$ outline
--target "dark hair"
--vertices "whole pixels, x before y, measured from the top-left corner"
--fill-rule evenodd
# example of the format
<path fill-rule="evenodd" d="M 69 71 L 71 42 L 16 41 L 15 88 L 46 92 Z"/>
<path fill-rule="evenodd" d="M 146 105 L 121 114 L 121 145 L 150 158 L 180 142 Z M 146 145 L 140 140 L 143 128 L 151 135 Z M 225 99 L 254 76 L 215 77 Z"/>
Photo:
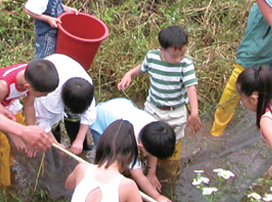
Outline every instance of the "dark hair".
<path fill-rule="evenodd" d="M 173 155 L 175 148 L 176 135 L 172 127 L 168 124 L 164 122 L 160 121 L 155 121 L 157 122 L 152 122 L 143 127 L 139 134 L 139 139 L 143 145 L 143 146 L 147 152 L 154 156 L 158 158 L 167 158 Z"/>
<path fill-rule="evenodd" d="M 138 153 L 138 149 L 136 139 L 135 140 L 133 125 L 127 121 L 121 120 L 116 120 L 107 127 L 101 136 L 98 142 L 94 163 L 100 166 L 106 162 L 105 168 L 107 168 L 116 160 L 117 160 L 120 172 L 123 172 L 127 165 L 131 162 L 133 162 L 133 166 L 135 164 L 137 159 Z"/>
<path fill-rule="evenodd" d="M 180 49 L 188 43 L 188 36 L 185 30 L 181 27 L 177 25 L 173 25 L 162 29 L 159 33 L 158 38 L 160 44 L 163 49 L 166 49 L 170 47 L 174 47 L 176 49 Z"/>
<path fill-rule="evenodd" d="M 91 104 L 94 96 L 94 89 L 93 85 L 86 80 L 82 78 L 74 77 L 75 78 L 71 78 L 64 83 L 62 89 L 62 99 L 64 103 L 65 107 L 73 113 L 76 113 L 80 114 L 86 111 Z"/>
<path fill-rule="evenodd" d="M 256 124 L 259 129 L 260 127 L 260 121 L 261 117 L 265 112 L 268 107 L 269 109 L 271 105 L 272 95 L 272 75 L 269 69 L 265 67 L 255 68 L 257 67 L 250 67 L 252 68 L 248 68 L 240 74 L 237 80 L 236 85 L 237 91 L 244 94 L 248 97 L 252 95 L 254 91 L 255 92 L 258 92 L 258 96 L 257 115 Z"/>
<path fill-rule="evenodd" d="M 32 87 L 35 91 L 42 92 L 50 92 L 54 91 L 57 87 L 59 83 L 59 79 L 57 71 L 54 64 L 52 62 L 42 59 L 37 59 L 30 62 L 27 67 L 24 74 L 25 79 Z"/>

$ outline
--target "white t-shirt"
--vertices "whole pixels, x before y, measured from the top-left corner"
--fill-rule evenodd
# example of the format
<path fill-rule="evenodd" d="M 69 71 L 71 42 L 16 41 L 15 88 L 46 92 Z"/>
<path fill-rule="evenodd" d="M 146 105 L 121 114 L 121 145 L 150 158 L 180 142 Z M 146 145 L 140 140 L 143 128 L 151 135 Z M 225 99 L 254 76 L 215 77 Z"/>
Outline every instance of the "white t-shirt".
<path fill-rule="evenodd" d="M 25 5 L 25 8 L 31 12 L 37 15 L 41 15 L 42 14 L 46 11 L 48 3 L 49 0 L 28 0 Z"/>
<path fill-rule="evenodd" d="M 51 92 L 47 96 L 35 99 L 35 104 L 34 102 L 35 109 L 36 123 L 44 128 L 45 131 L 48 132 L 50 131 L 52 126 L 56 124 L 65 116 L 64 109 L 64 105 L 61 97 L 61 93 L 62 87 L 65 82 L 71 78 L 77 77 L 82 78 L 86 80 L 92 84 L 92 79 L 83 67 L 77 62 L 71 58 L 65 55 L 61 54 L 54 54 L 45 58 L 45 59 L 51 61 L 55 66 L 57 70 L 59 78 L 59 84 L 55 91 Z M 81 113 L 81 117 L 80 124 L 91 125 L 96 119 L 95 101 L 94 98 L 90 106 L 82 115 Z"/>

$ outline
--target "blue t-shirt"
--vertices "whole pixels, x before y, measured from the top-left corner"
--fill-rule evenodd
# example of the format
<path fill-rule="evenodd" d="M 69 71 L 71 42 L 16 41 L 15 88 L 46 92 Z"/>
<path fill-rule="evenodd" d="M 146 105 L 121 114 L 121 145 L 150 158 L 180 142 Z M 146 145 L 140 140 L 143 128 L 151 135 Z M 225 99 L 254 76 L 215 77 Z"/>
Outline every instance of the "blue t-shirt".
<path fill-rule="evenodd" d="M 101 135 L 106 128 L 108 126 L 113 122 L 118 119 L 121 119 L 129 121 L 133 126 L 136 140 L 137 142 L 137 138 L 140 131 L 144 126 L 152 122 L 156 121 L 156 119 L 152 116 L 144 111 L 138 108 L 134 105 L 132 101 L 125 98 L 116 98 L 110 100 L 106 102 L 99 103 L 96 107 L 96 112 L 97 116 L 96 120 L 90 127 L 91 130 L 94 130 Z"/>
<path fill-rule="evenodd" d="M 272 0 L 265 0 L 267 4 L 271 7 L 272 7 Z"/>
<path fill-rule="evenodd" d="M 104 109 L 102 105 L 103 105 L 103 101 L 102 103 L 100 103 L 96 106 L 96 110 L 97 116 L 96 121 L 89 127 L 90 129 L 95 131 L 101 135 L 102 135 L 103 131 L 113 122 L 116 120 L 120 119 L 122 117 L 119 117 L 112 112 Z"/>
<path fill-rule="evenodd" d="M 156 119 L 149 114 L 138 108 L 133 104 L 133 102 L 125 98 L 116 98 L 110 100 L 106 102 L 99 103 L 96 107 L 96 112 L 97 116 L 96 120 L 89 128 L 93 131 L 97 132 L 100 135 L 102 135 L 103 131 L 113 122 L 116 120 L 121 119 L 129 121 L 133 126 L 136 142 L 138 138 L 137 138 L 140 131 L 144 126 L 152 122 L 156 121 Z M 139 159 L 140 158 L 138 158 L 136 163 L 133 168 L 132 168 L 131 164 L 128 166 L 130 169 L 136 169 L 141 167 L 141 163 Z"/>

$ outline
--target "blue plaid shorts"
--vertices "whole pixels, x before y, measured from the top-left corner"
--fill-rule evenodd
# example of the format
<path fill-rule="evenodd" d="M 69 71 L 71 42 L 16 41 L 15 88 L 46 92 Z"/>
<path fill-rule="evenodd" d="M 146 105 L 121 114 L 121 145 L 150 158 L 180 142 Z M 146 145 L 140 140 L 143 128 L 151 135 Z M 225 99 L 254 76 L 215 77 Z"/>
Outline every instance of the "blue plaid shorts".
<path fill-rule="evenodd" d="M 53 30 L 50 30 L 44 34 L 40 35 L 36 34 L 35 39 L 36 54 L 36 58 L 44 58 L 54 53 L 55 53 L 56 48 L 57 30 L 55 29 L 51 29 Z"/>

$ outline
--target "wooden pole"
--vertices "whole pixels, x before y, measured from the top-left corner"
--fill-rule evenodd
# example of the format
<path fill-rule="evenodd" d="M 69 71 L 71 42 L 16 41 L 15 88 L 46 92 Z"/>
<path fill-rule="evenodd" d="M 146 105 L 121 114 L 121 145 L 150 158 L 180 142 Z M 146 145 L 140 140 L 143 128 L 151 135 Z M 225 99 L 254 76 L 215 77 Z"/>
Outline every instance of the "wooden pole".
<path fill-rule="evenodd" d="M 66 154 L 70 156 L 76 160 L 81 163 L 84 162 L 89 163 L 90 165 L 90 163 L 74 154 L 66 149 L 65 149 L 54 143 L 52 143 L 52 146 Z M 144 193 L 140 191 L 140 194 L 142 198 L 148 202 L 157 202 L 157 201 Z"/>

